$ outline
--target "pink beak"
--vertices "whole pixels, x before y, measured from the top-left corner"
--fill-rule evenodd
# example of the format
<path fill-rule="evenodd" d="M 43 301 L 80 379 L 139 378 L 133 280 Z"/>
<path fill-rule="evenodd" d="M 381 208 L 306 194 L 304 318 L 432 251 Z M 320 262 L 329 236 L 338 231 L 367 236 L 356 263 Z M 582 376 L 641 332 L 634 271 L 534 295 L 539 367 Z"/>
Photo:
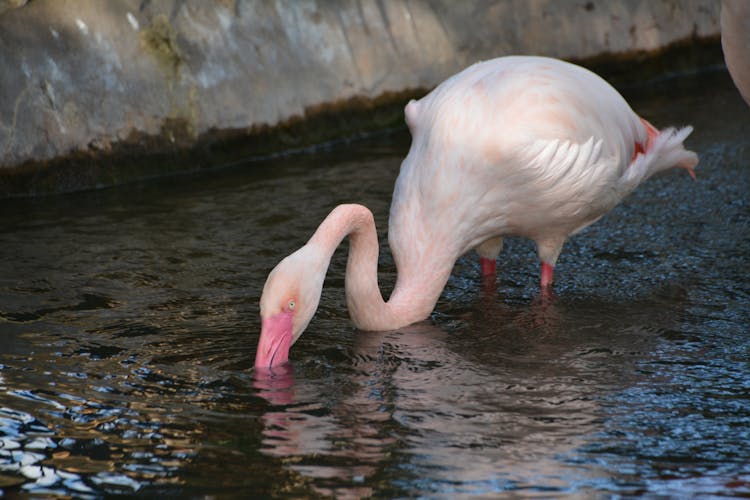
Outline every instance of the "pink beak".
<path fill-rule="evenodd" d="M 255 367 L 271 367 L 280 365 L 287 362 L 292 339 L 292 326 L 293 312 L 282 312 L 267 318 L 262 318 L 262 329 L 257 349 L 255 363 Z"/>

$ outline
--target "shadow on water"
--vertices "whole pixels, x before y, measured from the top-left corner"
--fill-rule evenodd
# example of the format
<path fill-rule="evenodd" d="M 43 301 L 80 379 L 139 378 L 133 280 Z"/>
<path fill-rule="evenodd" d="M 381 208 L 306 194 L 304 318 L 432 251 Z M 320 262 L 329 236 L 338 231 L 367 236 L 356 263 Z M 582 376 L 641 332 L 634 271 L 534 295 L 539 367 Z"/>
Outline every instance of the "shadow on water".
<path fill-rule="evenodd" d="M 749 246 L 750 236 L 750 114 L 723 72 L 688 77 L 675 89 L 668 81 L 626 90 L 634 108 L 657 125 L 691 123 L 697 129 L 688 142 L 701 156 L 697 182 L 675 172 L 652 179 L 610 214 L 565 245 L 556 273 L 556 298 L 538 299 L 538 264 L 531 243 L 510 238 L 499 262 L 497 279 L 482 283 L 475 255 L 461 258 L 430 320 L 394 332 L 357 332 L 349 324 L 344 300 L 344 247 L 335 254 L 318 314 L 291 353 L 292 363 L 270 373 L 251 368 L 259 329 L 257 303 L 266 274 L 280 258 L 297 248 L 335 204 L 354 200 L 372 207 L 384 250 L 392 184 L 410 140 L 405 132 L 310 155 L 292 156 L 233 170 L 62 197 L 1 203 L 0 228 L 0 489 L 7 494 L 95 497 L 107 494 L 214 496 L 458 497 L 511 491 L 515 496 L 750 496 L 750 336 Z M 383 291 L 393 286 L 396 271 L 386 250 L 380 258 Z"/>

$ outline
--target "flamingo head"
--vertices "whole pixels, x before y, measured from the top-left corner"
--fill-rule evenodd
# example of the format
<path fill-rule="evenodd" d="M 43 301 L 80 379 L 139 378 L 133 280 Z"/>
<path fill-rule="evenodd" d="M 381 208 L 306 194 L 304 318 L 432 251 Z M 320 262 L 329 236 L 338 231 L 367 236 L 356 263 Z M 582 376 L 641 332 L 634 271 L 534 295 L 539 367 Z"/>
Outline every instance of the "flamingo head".
<path fill-rule="evenodd" d="M 300 336 L 309 323 L 317 309 L 327 266 L 320 264 L 325 262 L 315 247 L 306 245 L 281 261 L 272 271 L 266 280 L 260 301 L 260 312 L 262 327 L 256 354 L 255 366 L 266 368 L 286 364 L 291 346 Z"/>

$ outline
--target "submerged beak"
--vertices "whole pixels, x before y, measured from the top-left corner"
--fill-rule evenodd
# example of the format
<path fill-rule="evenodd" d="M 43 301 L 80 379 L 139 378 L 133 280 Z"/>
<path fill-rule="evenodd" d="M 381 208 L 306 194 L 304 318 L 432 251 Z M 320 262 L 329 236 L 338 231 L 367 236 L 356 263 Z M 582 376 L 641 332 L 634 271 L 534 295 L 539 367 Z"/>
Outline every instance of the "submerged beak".
<path fill-rule="evenodd" d="M 262 318 L 262 329 L 257 349 L 255 363 L 255 367 L 271 367 L 283 364 L 287 362 L 292 340 L 292 325 L 293 313 L 289 312 L 283 312 L 266 318 Z"/>

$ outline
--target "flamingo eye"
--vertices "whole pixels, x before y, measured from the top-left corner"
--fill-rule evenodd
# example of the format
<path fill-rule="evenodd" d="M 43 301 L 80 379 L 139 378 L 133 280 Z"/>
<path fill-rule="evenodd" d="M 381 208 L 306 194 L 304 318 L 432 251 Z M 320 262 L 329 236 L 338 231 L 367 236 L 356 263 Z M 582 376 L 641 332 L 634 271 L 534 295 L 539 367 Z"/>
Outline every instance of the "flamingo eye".
<path fill-rule="evenodd" d="M 294 310 L 296 304 L 294 300 L 295 299 L 290 299 L 288 303 L 288 308 L 290 311 Z"/>

